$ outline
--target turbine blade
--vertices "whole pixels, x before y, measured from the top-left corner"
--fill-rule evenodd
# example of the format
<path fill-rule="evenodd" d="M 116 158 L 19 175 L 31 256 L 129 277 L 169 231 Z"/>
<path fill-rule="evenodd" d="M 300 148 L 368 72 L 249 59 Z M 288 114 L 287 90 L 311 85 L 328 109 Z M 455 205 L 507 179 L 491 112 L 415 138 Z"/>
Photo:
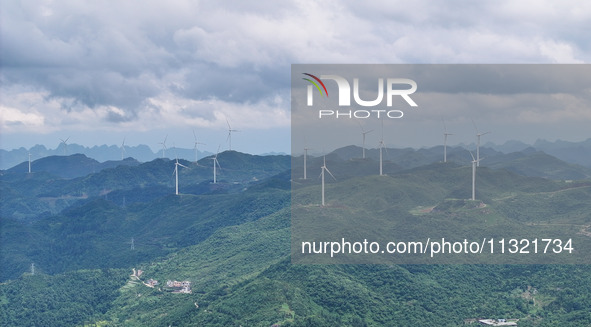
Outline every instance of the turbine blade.
<path fill-rule="evenodd" d="M 336 179 L 333 175 L 328 168 L 324 167 L 325 170 L 329 173 L 332 178 L 336 181 Z"/>
<path fill-rule="evenodd" d="M 470 154 L 474 162 L 475 161 L 476 161 L 471 151 L 469 151 Z"/>

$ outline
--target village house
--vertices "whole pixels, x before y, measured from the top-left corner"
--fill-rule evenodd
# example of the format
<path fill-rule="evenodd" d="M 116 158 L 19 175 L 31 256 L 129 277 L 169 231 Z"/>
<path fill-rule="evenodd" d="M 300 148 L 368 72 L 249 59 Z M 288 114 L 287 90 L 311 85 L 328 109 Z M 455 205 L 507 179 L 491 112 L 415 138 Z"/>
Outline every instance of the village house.
<path fill-rule="evenodd" d="M 189 281 L 174 281 L 168 280 L 166 284 L 167 287 L 172 288 L 174 288 L 173 293 L 192 293 L 191 288 L 191 282 Z"/>
<path fill-rule="evenodd" d="M 497 319 L 499 320 L 491 319 L 481 319 L 477 321 L 482 325 L 489 326 L 517 326 L 517 320 L 508 321 L 505 319 Z"/>

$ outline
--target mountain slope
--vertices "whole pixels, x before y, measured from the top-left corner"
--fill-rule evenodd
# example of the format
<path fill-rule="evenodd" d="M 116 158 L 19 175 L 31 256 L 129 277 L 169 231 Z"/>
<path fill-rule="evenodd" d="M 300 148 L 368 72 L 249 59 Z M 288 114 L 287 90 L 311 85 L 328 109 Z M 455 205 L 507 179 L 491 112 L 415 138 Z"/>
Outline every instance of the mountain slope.
<path fill-rule="evenodd" d="M 122 205 L 137 202 L 147 202 L 164 195 L 174 193 L 175 179 L 173 175 L 175 162 L 167 159 L 158 159 L 146 163 L 135 165 L 132 159 L 127 160 L 131 165 L 118 165 L 113 168 L 108 168 L 77 178 L 67 179 L 45 172 L 29 174 L 16 171 L 8 171 L 0 177 L 3 193 L 3 200 L 0 206 L 0 216 L 28 221 L 33 221 L 51 214 L 56 214 L 65 208 L 80 201 L 86 201 L 98 196 L 106 197 Z M 198 194 L 213 192 L 223 192 L 238 191 L 267 178 L 289 169 L 291 159 L 287 156 L 256 156 L 229 151 L 218 154 L 218 161 L 223 168 L 217 171 L 219 184 L 207 185 L 213 178 L 210 158 L 202 158 L 198 164 L 180 160 L 178 162 L 188 167 L 179 169 L 179 184 L 180 192 Z M 80 160 L 86 163 L 83 167 L 91 167 L 94 161 L 82 155 L 75 155 L 67 157 L 49 157 L 44 160 L 46 167 L 59 170 L 68 170 L 70 166 L 61 167 L 65 160 L 75 167 Z M 103 163 L 113 165 L 117 163 Z"/>
<path fill-rule="evenodd" d="M 97 181 L 89 182 L 95 175 L 68 181 L 60 187 L 72 192 L 81 184 L 95 190 L 108 187 L 111 191 L 68 206 L 58 213 L 26 225 L 13 217 L 0 219 L 3 282 L 0 286 L 0 320 L 7 326 L 33 325 L 54 326 L 305 326 L 459 326 L 473 318 L 519 318 L 519 326 L 589 326 L 591 322 L 591 270 L 585 265 L 305 265 L 290 263 L 290 233 L 298 220 L 290 221 L 291 210 L 306 210 L 317 219 L 334 218 L 362 209 L 377 215 L 366 220 L 381 218 L 376 214 L 384 214 L 406 233 L 414 227 L 428 227 L 444 233 L 452 227 L 469 231 L 473 223 L 487 221 L 486 228 L 517 232 L 533 223 L 575 226 L 574 233 L 591 222 L 591 185 L 585 181 L 569 183 L 519 175 L 508 171 L 479 167 L 477 175 L 477 201 L 470 202 L 471 168 L 452 163 L 437 163 L 377 176 L 370 168 L 376 161 L 359 162 L 327 156 L 327 164 L 337 179 L 326 184 L 328 207 L 319 207 L 320 181 L 315 177 L 306 183 L 294 180 L 293 199 L 289 187 L 290 173 L 285 170 L 270 176 L 256 160 L 241 162 L 246 156 L 225 160 L 219 162 L 233 180 L 222 184 L 226 189 L 200 188 L 213 185 L 204 181 L 181 185 L 199 188 L 198 194 L 162 195 L 139 201 L 119 202 L 120 196 L 142 191 L 141 178 L 137 177 L 138 184 L 126 190 L 116 177 L 139 170 L 147 180 L 171 174 L 173 161 L 158 160 L 146 166 L 119 168 L 103 172 Z M 191 281 L 191 294 L 174 293 L 165 287 L 167 280 Z M 248 166 L 267 175 L 249 174 L 234 169 Z M 38 195 L 52 177 L 34 182 Z M 201 168 L 193 167 L 182 177 L 198 176 Z M 276 171 L 283 167 L 282 159 L 268 163 Z M 133 268 L 143 270 L 140 280 L 130 276 Z M 159 284 L 152 288 L 141 283 L 156 278 Z M 31 262 L 35 262 L 36 276 L 28 275 Z M 146 185 L 143 189 L 155 192 L 156 185 Z M 314 158 L 316 167 L 324 158 Z"/>

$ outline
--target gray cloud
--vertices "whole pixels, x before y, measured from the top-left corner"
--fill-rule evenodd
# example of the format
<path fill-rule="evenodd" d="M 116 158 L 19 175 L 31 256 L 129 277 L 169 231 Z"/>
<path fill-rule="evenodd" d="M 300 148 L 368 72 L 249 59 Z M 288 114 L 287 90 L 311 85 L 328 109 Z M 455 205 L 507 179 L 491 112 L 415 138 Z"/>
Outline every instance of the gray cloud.
<path fill-rule="evenodd" d="M 14 99 L 0 103 L 27 113 L 28 108 L 43 108 L 44 103 L 56 104 L 66 112 L 87 112 L 88 108 L 100 113 L 100 118 L 115 125 L 143 119 L 155 119 L 169 107 L 180 106 L 176 114 L 189 118 L 200 118 L 210 123 L 236 111 L 246 111 L 245 107 L 265 105 L 288 111 L 290 63 L 501 63 L 589 62 L 591 54 L 586 31 L 591 30 L 591 6 L 579 1 L 554 2 L 541 0 L 535 6 L 509 1 L 449 2 L 436 4 L 430 1 L 373 1 L 369 3 L 354 1 L 188 1 L 117 1 L 95 2 L 30 0 L 3 3 L 0 13 L 0 47 L 2 62 L 0 93 L 19 89 L 42 94 L 43 102 L 31 103 L 33 97 L 24 92 Z M 470 83 L 485 78 L 482 71 L 478 76 L 465 67 L 465 73 L 453 76 L 437 75 L 441 80 L 425 78 L 420 90 L 432 92 L 448 92 L 464 85 L 464 91 L 484 92 L 488 89 L 508 93 L 516 89 L 545 92 L 543 83 L 531 85 L 520 79 L 518 70 L 510 83 L 496 86 L 492 77 L 489 83 Z M 566 80 L 559 85 L 566 90 L 577 85 L 577 80 Z M 59 128 L 60 119 L 46 119 L 45 124 L 55 122 L 54 130 Z M 215 101 L 220 112 L 214 112 L 207 101 Z M 278 95 L 283 101 L 272 102 Z"/>

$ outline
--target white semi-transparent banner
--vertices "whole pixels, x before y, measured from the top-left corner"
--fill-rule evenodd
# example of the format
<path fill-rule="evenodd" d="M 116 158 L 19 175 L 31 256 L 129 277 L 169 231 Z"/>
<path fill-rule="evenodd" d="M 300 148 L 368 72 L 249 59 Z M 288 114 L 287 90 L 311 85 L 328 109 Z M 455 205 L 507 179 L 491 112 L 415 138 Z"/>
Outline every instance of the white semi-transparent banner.
<path fill-rule="evenodd" d="M 590 263 L 591 257 L 591 163 L 584 164 L 591 155 L 563 147 L 551 155 L 532 145 L 552 141 L 555 146 L 591 139 L 591 65 L 414 65 L 382 64 L 362 65 L 295 64 L 291 70 L 292 160 L 292 262 L 297 263 L 502 263 Z"/>

